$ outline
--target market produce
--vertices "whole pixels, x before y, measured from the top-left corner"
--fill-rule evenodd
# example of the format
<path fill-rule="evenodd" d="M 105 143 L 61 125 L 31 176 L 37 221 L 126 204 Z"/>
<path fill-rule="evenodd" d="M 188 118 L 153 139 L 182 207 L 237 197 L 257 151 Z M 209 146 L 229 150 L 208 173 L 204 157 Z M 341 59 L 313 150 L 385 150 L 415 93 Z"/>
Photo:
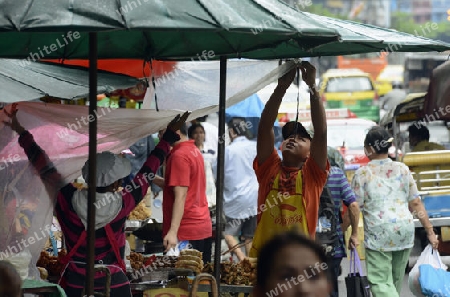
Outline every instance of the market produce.
<path fill-rule="evenodd" d="M 146 206 L 144 201 L 141 201 L 130 214 L 128 218 L 130 220 L 136 220 L 141 221 L 146 220 L 151 217 L 151 212 L 149 208 Z"/>
<path fill-rule="evenodd" d="M 175 269 L 176 268 L 190 269 L 198 274 L 202 272 L 204 264 L 202 258 L 202 253 L 197 250 L 193 249 L 185 249 L 180 251 L 180 255 L 175 265 Z"/>
<path fill-rule="evenodd" d="M 225 262 L 221 263 L 221 281 L 226 284 L 231 285 L 245 285 L 252 286 L 256 284 L 256 268 L 257 258 L 246 258 L 238 263 L 229 262 Z"/>
<path fill-rule="evenodd" d="M 53 256 L 49 254 L 49 253 L 45 251 L 41 251 L 40 257 L 39 258 L 35 266 L 45 269 L 48 273 L 47 277 L 48 276 L 54 277 L 56 276 L 60 276 L 65 267 L 62 263 L 62 258 L 66 256 L 67 253 L 65 249 L 61 249 L 58 254 L 58 256 Z M 40 270 L 41 274 L 42 276 L 42 272 Z"/>
<path fill-rule="evenodd" d="M 154 262 L 154 266 L 158 268 L 175 268 L 175 265 L 178 260 L 178 257 L 174 256 L 157 256 L 155 261 Z"/>
<path fill-rule="evenodd" d="M 40 274 L 40 278 L 43 280 L 47 280 L 49 275 L 48 276 L 48 271 L 44 268 L 41 267 L 37 267 L 39 271 Z"/>
<path fill-rule="evenodd" d="M 139 253 L 131 252 L 129 257 L 128 255 L 127 258 L 129 261 L 130 259 L 130 263 L 133 270 L 138 270 L 142 268 L 143 268 L 143 264 L 145 260 L 143 255 Z"/>
<path fill-rule="evenodd" d="M 202 271 L 203 273 L 214 274 L 214 264 L 209 262 L 205 264 Z"/>
<path fill-rule="evenodd" d="M 183 256 L 191 255 L 192 256 L 198 256 L 196 257 L 202 258 L 203 257 L 203 253 L 195 249 L 184 249 L 180 251 L 180 257 Z"/>

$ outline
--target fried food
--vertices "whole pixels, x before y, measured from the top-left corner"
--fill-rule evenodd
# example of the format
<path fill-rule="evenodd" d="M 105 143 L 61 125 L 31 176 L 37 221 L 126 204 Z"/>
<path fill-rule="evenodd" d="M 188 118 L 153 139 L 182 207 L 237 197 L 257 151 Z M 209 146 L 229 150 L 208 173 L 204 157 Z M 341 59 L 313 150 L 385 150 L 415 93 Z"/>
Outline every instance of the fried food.
<path fill-rule="evenodd" d="M 203 262 L 201 257 L 191 255 L 185 254 L 187 255 L 182 255 L 182 260 L 186 260 L 193 261 L 198 263 L 202 263 Z"/>
<path fill-rule="evenodd" d="M 42 280 L 47 280 L 49 275 L 48 276 L 48 272 L 45 268 L 41 267 L 37 267 L 38 271 L 39 269 L 40 276 Z"/>
<path fill-rule="evenodd" d="M 195 256 L 201 258 L 203 257 L 203 253 L 195 249 L 184 249 L 180 251 L 180 257 L 182 257 L 186 255 Z"/>
<path fill-rule="evenodd" d="M 143 255 L 139 253 L 131 252 L 127 259 L 130 260 L 130 263 L 133 270 L 138 270 L 142 268 L 143 266 L 144 261 L 144 257 Z"/>
<path fill-rule="evenodd" d="M 239 263 L 225 262 L 221 263 L 221 281 L 227 284 L 232 285 L 245 285 L 252 286 L 256 284 L 256 266 L 257 258 L 247 258 Z"/>
<path fill-rule="evenodd" d="M 198 274 L 202 271 L 204 264 L 202 258 L 202 254 L 204 254 L 199 251 L 194 249 L 185 249 L 180 251 L 180 255 L 175 265 L 176 268 L 190 269 L 191 270 Z"/>
<path fill-rule="evenodd" d="M 128 218 L 130 220 L 137 220 L 141 221 L 150 218 L 151 214 L 151 213 L 150 209 L 146 206 L 144 201 L 141 201 L 130 214 Z"/>
<path fill-rule="evenodd" d="M 58 256 L 53 256 L 49 254 L 49 253 L 45 251 L 41 251 L 40 257 L 39 258 L 35 266 L 45 269 L 48 273 L 47 277 L 48 276 L 60 276 L 64 268 L 65 268 L 63 262 L 63 257 L 65 257 L 67 253 L 65 249 L 62 249 L 58 254 Z"/>

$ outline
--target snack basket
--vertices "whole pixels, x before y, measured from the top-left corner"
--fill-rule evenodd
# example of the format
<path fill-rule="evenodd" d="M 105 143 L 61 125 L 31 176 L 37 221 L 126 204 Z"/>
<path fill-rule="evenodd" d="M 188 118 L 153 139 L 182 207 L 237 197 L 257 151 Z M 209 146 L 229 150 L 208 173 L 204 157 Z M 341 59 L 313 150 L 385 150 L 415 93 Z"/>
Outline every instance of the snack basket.
<path fill-rule="evenodd" d="M 198 288 L 198 287 L 201 282 L 208 281 L 211 286 L 211 290 L 212 294 L 213 297 L 217 297 L 219 296 L 218 292 L 218 288 L 216 280 L 212 275 L 206 273 L 202 273 L 197 275 L 193 282 L 189 295 L 189 297 L 197 296 Z"/>

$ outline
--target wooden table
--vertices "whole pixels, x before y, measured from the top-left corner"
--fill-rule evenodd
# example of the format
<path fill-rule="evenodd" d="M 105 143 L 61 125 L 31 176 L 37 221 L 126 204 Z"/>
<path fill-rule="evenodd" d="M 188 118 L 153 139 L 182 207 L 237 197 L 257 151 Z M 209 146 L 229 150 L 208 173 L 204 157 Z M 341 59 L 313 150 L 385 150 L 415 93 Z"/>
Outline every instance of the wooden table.
<path fill-rule="evenodd" d="M 245 297 L 247 297 L 251 294 L 253 290 L 253 286 L 237 285 L 229 285 L 220 283 L 219 293 L 229 293 L 234 296 L 238 296 L 241 293 L 243 293 Z M 211 285 L 209 284 L 201 284 L 200 282 L 197 292 L 206 292 L 211 293 Z M 192 284 L 187 282 L 180 283 L 180 287 L 181 287 L 190 292 L 192 288 Z"/>
<path fill-rule="evenodd" d="M 249 296 L 249 294 L 253 291 L 253 287 L 252 286 L 238 285 L 234 285 L 220 284 L 219 292 L 221 293 L 226 292 L 231 294 L 237 296 L 241 293 L 243 293 L 245 297 Z M 199 284 L 198 288 L 198 292 L 211 292 L 211 286 L 208 284 Z"/>

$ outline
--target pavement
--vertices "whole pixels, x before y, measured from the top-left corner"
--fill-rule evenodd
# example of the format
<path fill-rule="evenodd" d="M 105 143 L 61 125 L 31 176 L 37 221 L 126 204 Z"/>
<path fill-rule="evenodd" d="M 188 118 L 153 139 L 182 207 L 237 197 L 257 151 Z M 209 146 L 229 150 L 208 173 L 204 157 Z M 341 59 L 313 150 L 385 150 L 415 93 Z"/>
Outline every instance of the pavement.
<path fill-rule="evenodd" d="M 342 272 L 341 277 L 340 275 L 338 279 L 339 295 L 341 297 L 346 297 L 347 293 L 345 283 L 345 277 L 348 275 L 349 271 L 349 262 L 347 258 L 343 258 L 341 266 L 342 266 Z M 405 275 L 402 286 L 400 297 L 414 297 L 414 296 L 410 291 L 408 285 L 408 275 L 406 272 Z M 362 260 L 361 263 L 363 267 L 362 267 L 366 272 L 365 262 L 366 261 Z"/>

